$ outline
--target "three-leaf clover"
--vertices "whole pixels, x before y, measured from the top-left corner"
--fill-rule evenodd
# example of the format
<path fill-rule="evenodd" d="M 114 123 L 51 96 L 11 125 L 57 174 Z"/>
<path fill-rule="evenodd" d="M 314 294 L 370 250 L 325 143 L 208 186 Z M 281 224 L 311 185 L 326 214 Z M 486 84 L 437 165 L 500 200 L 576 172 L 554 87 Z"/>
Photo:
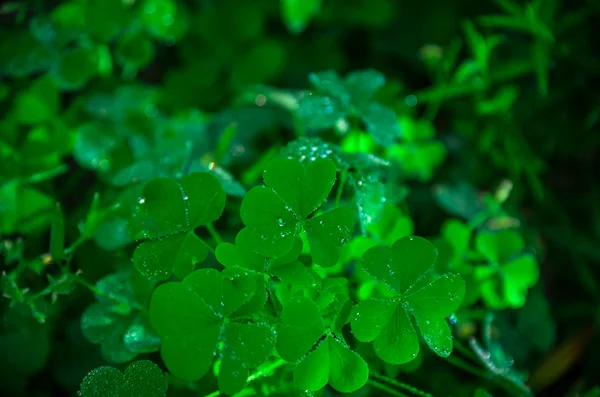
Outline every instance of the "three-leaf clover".
<path fill-rule="evenodd" d="M 200 269 L 188 275 L 180 282 L 171 282 L 160 285 L 153 294 L 150 305 L 150 318 L 153 326 L 163 338 L 161 353 L 163 361 L 172 374 L 185 380 L 197 380 L 207 373 L 218 351 L 221 359 L 218 381 L 220 390 L 228 394 L 235 394 L 245 387 L 250 369 L 258 367 L 269 357 L 274 346 L 275 334 L 271 327 L 262 323 L 252 322 L 247 318 L 262 308 L 255 305 L 246 305 L 254 296 L 256 288 L 256 280 L 239 272 L 219 272 L 214 269 Z"/>
<path fill-rule="evenodd" d="M 159 337 L 152 330 L 142 312 L 149 299 L 153 287 L 153 283 L 145 279 L 136 272 L 122 271 L 107 276 L 99 280 L 95 285 L 96 297 L 97 302 L 91 304 L 84 312 L 81 317 L 81 326 L 83 334 L 90 342 L 101 346 L 102 356 L 108 361 L 118 363 L 127 362 L 139 354 L 158 351 L 161 342 Z"/>
<path fill-rule="evenodd" d="M 81 397 L 162 397 L 166 396 L 168 385 L 162 370 L 153 362 L 146 360 L 142 360 L 131 363 L 127 366 L 123 373 L 114 367 L 103 366 L 93 370 L 86 375 L 81 384 L 79 395 Z"/>
<path fill-rule="evenodd" d="M 326 327 L 317 303 L 306 297 L 296 297 L 288 302 L 282 311 L 281 324 L 278 331 L 277 350 L 280 356 L 288 362 L 295 362 L 294 372 L 294 381 L 298 387 L 312 391 L 320 390 L 328 383 L 336 390 L 342 392 L 352 392 L 362 387 L 368 381 L 368 367 L 366 362 L 356 353 L 351 350 L 342 338 L 341 327 L 347 322 L 349 306 L 344 305 L 330 326 Z"/>
<path fill-rule="evenodd" d="M 389 164 L 386 160 L 369 153 L 346 153 L 337 145 L 325 142 L 316 137 L 307 138 L 303 137 L 289 143 L 284 150 L 285 155 L 305 163 L 313 162 L 317 159 L 331 159 L 336 165 L 337 169 L 342 175 L 340 184 L 352 187 L 354 201 L 358 214 L 358 218 L 362 233 L 366 234 L 366 226 L 375 221 L 380 217 L 383 205 L 387 198 L 384 184 L 380 175 Z"/>
<path fill-rule="evenodd" d="M 464 282 L 459 276 L 447 273 L 434 279 L 428 283 L 424 282 L 435 264 L 437 252 L 434 246 L 425 239 L 411 236 L 399 239 L 390 248 L 382 246 L 374 247 L 368 250 L 362 258 L 362 268 L 377 280 L 385 284 L 396 295 L 392 298 L 380 299 L 373 298 L 356 304 L 352 310 L 351 325 L 353 333 L 358 340 L 364 342 L 374 341 L 374 350 L 381 359 L 392 364 L 403 364 L 415 358 L 420 349 L 417 333 L 410 317 L 414 317 L 417 326 L 427 345 L 437 354 L 443 357 L 449 356 L 452 350 L 452 334 L 445 318 L 454 312 L 462 302 L 465 290 Z"/>
<path fill-rule="evenodd" d="M 245 228 L 241 230 L 238 237 L 245 244 L 261 255 L 272 258 L 277 258 L 285 255 L 291 250 L 295 240 L 301 232 L 305 232 L 308 240 L 313 261 L 320 266 L 327 267 L 335 265 L 338 259 L 338 247 L 346 242 L 354 227 L 354 214 L 347 207 L 337 207 L 327 212 L 308 218 L 312 213 L 316 211 L 327 198 L 336 179 L 336 168 L 334 163 L 327 159 L 319 159 L 305 165 L 295 160 L 284 158 L 277 158 L 268 164 L 263 175 L 266 186 L 258 186 L 250 190 L 242 201 L 240 212 Z"/>
<path fill-rule="evenodd" d="M 208 250 L 206 244 L 193 232 L 196 228 L 214 221 L 220 217 L 224 208 L 226 195 L 217 178 L 210 173 L 190 173 L 178 181 L 167 178 L 156 178 L 145 184 L 137 211 L 128 224 L 131 237 L 135 240 L 146 239 L 136 249 L 133 256 L 133 261 L 137 270 L 151 280 L 165 280 L 173 273 L 180 279 L 193 270 L 195 265 L 206 258 Z"/>
<path fill-rule="evenodd" d="M 267 290 L 272 288 L 271 283 L 274 280 L 281 280 L 286 283 L 301 289 L 309 283 L 309 276 L 308 269 L 301 263 L 297 259 L 302 249 L 302 242 L 300 238 L 296 238 L 292 248 L 287 254 L 281 257 L 273 259 L 267 258 L 256 253 L 249 247 L 244 246 L 240 239 L 236 237 L 236 244 L 226 243 L 222 243 L 218 245 L 215 251 L 215 255 L 218 261 L 228 269 L 234 270 L 245 274 L 255 278 L 257 283 L 256 291 L 251 301 L 247 305 L 256 305 L 256 310 L 261 310 L 266 301 L 267 297 Z"/>
<path fill-rule="evenodd" d="M 502 309 L 507 307 L 518 308 L 525 304 L 528 289 L 535 285 L 539 277 L 539 269 L 536 259 L 532 254 L 524 253 L 525 243 L 522 236 L 515 230 L 505 229 L 498 232 L 483 230 L 476 235 L 475 244 L 477 249 L 490 264 L 486 266 L 476 266 L 475 271 L 475 277 L 480 283 L 482 297 L 487 306 L 494 309 Z"/>
<path fill-rule="evenodd" d="M 385 83 L 385 78 L 381 73 L 371 69 L 349 73 L 343 80 L 333 71 L 326 71 L 318 73 L 311 73 L 309 78 L 313 86 L 324 95 L 307 95 L 302 97 L 299 102 L 299 116 L 308 128 L 324 129 L 334 126 L 340 119 L 349 115 L 359 117 L 365 124 L 366 128 L 377 141 L 384 145 L 391 144 L 400 132 L 395 113 L 392 109 L 373 101 L 372 97 Z"/>
<path fill-rule="evenodd" d="M 402 142 L 391 145 L 386 148 L 387 159 L 396 160 L 407 174 L 416 176 L 420 181 L 427 181 L 431 179 L 433 175 L 433 170 L 442 164 L 446 157 L 446 149 L 443 143 L 434 139 L 435 137 L 435 129 L 432 123 L 427 120 L 415 120 L 406 116 L 402 116 L 399 121 L 400 136 L 402 137 Z"/>

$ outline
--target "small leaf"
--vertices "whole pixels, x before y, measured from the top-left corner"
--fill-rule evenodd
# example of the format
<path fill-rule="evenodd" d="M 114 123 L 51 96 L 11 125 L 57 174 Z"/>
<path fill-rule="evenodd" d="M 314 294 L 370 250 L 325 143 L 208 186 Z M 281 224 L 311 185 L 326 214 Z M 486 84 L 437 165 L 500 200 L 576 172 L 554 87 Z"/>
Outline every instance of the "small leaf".
<path fill-rule="evenodd" d="M 343 208 L 336 208 L 324 214 L 307 218 L 316 211 L 327 198 L 335 181 L 336 175 L 335 163 L 327 159 L 317 159 L 305 165 L 298 161 L 287 158 L 279 158 L 270 162 L 264 173 L 264 179 L 267 186 L 258 186 L 249 191 L 242 202 L 240 211 L 242 220 L 246 226 L 238 235 L 241 239 L 256 252 L 265 257 L 278 258 L 289 253 L 296 239 L 303 229 L 307 234 L 311 247 L 313 261 L 320 266 L 333 266 L 339 257 L 337 247 L 346 243 L 354 226 L 354 217 L 351 211 Z"/>
<path fill-rule="evenodd" d="M 398 125 L 397 116 L 393 110 L 377 103 L 370 103 L 361 113 L 361 117 L 365 124 L 368 130 L 378 143 L 382 145 L 390 145 L 400 134 L 400 130 Z"/>
<path fill-rule="evenodd" d="M 320 390 L 329 382 L 334 389 L 341 392 L 352 392 L 364 386 L 368 379 L 368 367 L 365 361 L 356 353 L 350 350 L 348 346 L 337 336 L 326 329 L 317 304 L 309 298 L 301 296 L 292 299 L 284 306 L 281 316 L 281 324 L 278 332 L 277 351 L 285 361 L 297 361 L 294 371 L 294 382 L 299 388 L 314 391 Z"/>
<path fill-rule="evenodd" d="M 79 395 L 82 397 L 162 397 L 166 396 L 168 385 L 165 377 L 161 370 L 155 363 L 145 360 L 140 360 L 132 363 L 128 365 L 123 373 L 112 367 L 100 367 L 95 369 L 88 373 L 81 383 Z"/>
<path fill-rule="evenodd" d="M 158 178 L 149 182 L 144 186 L 137 211 L 128 226 L 130 234 L 134 240 L 147 239 L 135 249 L 133 260 L 137 269 L 149 279 L 164 280 L 172 273 L 181 278 L 192 271 L 195 264 L 203 261 L 207 255 L 206 245 L 195 234 L 193 229 L 214 221 L 220 217 L 225 205 L 225 193 L 216 177 L 208 173 L 193 173 L 186 176 L 179 181 L 165 178 Z"/>
<path fill-rule="evenodd" d="M 330 128 L 334 126 L 339 120 L 346 116 L 346 109 L 337 99 L 324 96 L 314 95 L 305 95 L 299 99 L 297 113 L 300 120 L 305 128 L 310 130 L 314 129 L 319 130 Z"/>
<path fill-rule="evenodd" d="M 349 73 L 345 78 L 344 84 L 347 91 L 352 99 L 353 104 L 360 109 L 364 108 L 372 99 L 375 93 L 381 89 L 385 84 L 386 80 L 383 74 L 373 69 L 367 69 Z"/>
<path fill-rule="evenodd" d="M 295 34 L 301 33 L 306 27 L 308 23 L 313 17 L 317 15 L 320 10 L 321 0 L 281 0 L 281 9 L 282 19 L 290 31 Z"/>
<path fill-rule="evenodd" d="M 318 307 L 309 299 L 305 297 L 300 297 L 291 301 L 285 306 L 281 316 L 281 326 L 278 331 L 277 351 L 284 360 L 293 362 L 300 359 L 312 348 L 314 344 L 324 333 L 325 329 Z"/>
<path fill-rule="evenodd" d="M 250 370 L 259 366 L 268 358 L 275 342 L 275 334 L 269 325 L 249 322 L 247 318 L 240 318 L 238 314 L 245 304 L 253 299 L 257 286 L 255 278 L 242 272 L 230 272 L 227 268 L 222 274 L 214 269 L 200 269 L 188 275 L 180 282 L 171 282 L 160 285 L 154 292 L 150 304 L 150 319 L 154 328 L 163 339 L 161 354 L 166 366 L 173 375 L 183 379 L 193 381 L 199 379 L 207 373 L 218 351 L 221 355 L 221 365 L 218 377 L 219 387 L 228 394 L 235 394 L 245 387 Z M 217 349 L 222 342 L 223 350 Z"/>
<path fill-rule="evenodd" d="M 418 237 L 404 237 L 395 242 L 390 248 L 380 246 L 369 249 L 363 256 L 362 268 L 377 280 L 387 285 L 397 296 L 390 299 L 378 300 L 374 298 L 358 303 L 352 310 L 351 325 L 354 334 L 359 341 L 368 342 L 374 341 L 374 350 L 378 357 L 390 364 L 404 364 L 414 359 L 419 351 L 418 336 L 409 316 L 413 316 L 424 339 L 431 349 L 437 354 L 444 357 L 449 355 L 452 349 L 452 335 L 445 318 L 454 312 L 461 305 L 465 292 L 465 283 L 458 275 L 448 274 L 434 278 L 430 283 L 423 286 L 423 282 L 435 264 L 437 253 L 434 246 L 426 240 Z"/>

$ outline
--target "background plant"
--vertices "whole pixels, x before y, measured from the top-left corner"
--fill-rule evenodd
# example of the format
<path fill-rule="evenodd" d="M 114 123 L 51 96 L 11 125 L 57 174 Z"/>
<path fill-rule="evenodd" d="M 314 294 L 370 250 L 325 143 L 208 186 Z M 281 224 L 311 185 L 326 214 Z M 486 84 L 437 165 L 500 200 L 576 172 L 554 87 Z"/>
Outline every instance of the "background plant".
<path fill-rule="evenodd" d="M 425 2 L 310 0 L 254 1 L 72 0 L 11 2 L 0 5 L 0 255 L 3 322 L 0 328 L 0 389 L 4 395 L 176 396 L 341 394 L 442 396 L 529 395 L 598 396 L 597 333 L 599 234 L 597 164 L 599 101 L 594 88 L 600 71 L 595 41 L 600 5 L 597 1 L 517 0 Z"/>

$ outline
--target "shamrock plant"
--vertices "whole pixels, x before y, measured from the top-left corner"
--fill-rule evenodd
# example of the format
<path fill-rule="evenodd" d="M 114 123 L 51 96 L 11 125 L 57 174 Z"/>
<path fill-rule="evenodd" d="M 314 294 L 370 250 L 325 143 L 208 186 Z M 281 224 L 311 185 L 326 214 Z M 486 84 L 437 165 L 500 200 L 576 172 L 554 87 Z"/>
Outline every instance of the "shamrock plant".
<path fill-rule="evenodd" d="M 381 246 L 369 249 L 362 258 L 362 266 L 372 277 L 386 285 L 391 291 L 391 297 L 380 299 L 372 298 L 357 304 L 352 311 L 351 322 L 352 330 L 357 339 L 364 342 L 374 342 L 374 350 L 381 359 L 392 364 L 400 364 L 408 362 L 415 358 L 420 349 L 418 336 L 411 315 L 427 345 L 437 354 L 443 357 L 449 356 L 453 347 L 451 330 L 445 318 L 453 313 L 461 304 L 465 290 L 464 281 L 456 274 L 445 274 L 431 279 L 427 278 L 435 263 L 437 255 L 435 247 L 425 239 L 414 237 L 406 237 L 398 240 L 389 248 Z"/>
<path fill-rule="evenodd" d="M 88 307 L 81 316 L 81 327 L 84 335 L 90 342 L 101 345 L 101 353 L 107 361 L 115 363 L 129 362 L 139 354 L 154 352 L 160 348 L 161 340 L 149 324 L 145 308 L 153 288 L 153 282 L 147 280 L 138 273 L 122 271 L 107 276 L 97 282 L 94 289 L 97 301 Z"/>
<path fill-rule="evenodd" d="M 348 116 L 359 117 L 365 125 L 368 132 L 379 142 L 384 145 L 392 143 L 399 133 L 399 129 L 395 113 L 392 109 L 373 100 L 374 94 L 385 85 L 385 78 L 381 73 L 370 69 L 350 73 L 342 80 L 335 71 L 326 71 L 318 73 L 311 73 L 309 78 L 317 93 L 308 93 L 300 98 L 298 105 L 298 114 L 305 127 L 310 129 L 314 128 L 321 129 L 332 127 Z"/>
<path fill-rule="evenodd" d="M 592 264 L 599 261 L 600 210 L 596 170 L 600 102 L 593 88 L 600 70 L 588 38 L 600 13 L 598 2 L 492 0 L 499 8 L 485 16 L 489 3 L 470 8 L 472 1 L 420 3 L 388 0 L 352 1 L 295 0 L 267 1 L 101 0 L 13 1 L 0 4 L 0 61 L 0 396 L 166 397 L 211 397 L 321 397 L 348 393 L 358 396 L 492 396 L 529 397 L 563 388 L 573 394 L 595 395 L 593 371 L 573 371 L 580 361 L 594 369 L 593 343 L 600 291 Z M 426 18 L 433 7 L 445 18 Z M 541 264 L 550 277 L 540 277 Z"/>
<path fill-rule="evenodd" d="M 321 214 L 310 217 L 327 198 L 336 179 L 336 167 L 332 160 L 324 159 L 317 159 L 305 165 L 292 159 L 281 158 L 271 161 L 263 173 L 266 186 L 258 186 L 249 191 L 243 199 L 240 210 L 242 219 L 246 227 L 240 231 L 238 238 L 254 249 L 258 253 L 271 258 L 277 258 L 286 255 L 291 249 L 297 236 L 304 232 L 309 243 L 312 259 L 318 265 L 326 267 L 335 265 L 338 259 L 338 247 L 347 241 L 354 228 L 355 216 L 347 207 L 338 207 Z"/>
<path fill-rule="evenodd" d="M 128 226 L 132 238 L 136 240 L 145 240 L 137 247 L 133 258 L 134 264 L 139 271 L 150 279 L 159 280 L 167 279 L 173 273 L 180 279 L 193 270 L 196 263 L 200 263 L 206 258 L 208 250 L 206 244 L 193 231 L 200 226 L 207 225 L 219 218 L 224 208 L 226 195 L 218 179 L 210 173 L 192 173 L 178 181 L 166 178 L 153 179 L 144 186 L 137 211 Z"/>
<path fill-rule="evenodd" d="M 349 306 L 342 305 L 338 312 L 325 323 L 318 305 L 307 297 L 299 297 L 287 303 L 281 315 L 281 324 L 278 331 L 277 351 L 284 360 L 295 363 L 294 370 L 294 380 L 298 387 L 313 391 L 319 390 L 329 383 L 335 390 L 347 393 L 357 390 L 365 384 L 368 378 L 368 365 L 358 354 L 352 351 L 344 340 L 342 333 L 342 327 L 348 322 L 349 314 Z"/>
<path fill-rule="evenodd" d="M 475 237 L 475 244 L 478 251 L 484 258 L 488 265 L 475 267 L 475 278 L 480 282 L 482 298 L 490 308 L 499 309 L 507 307 L 523 307 L 528 291 L 537 281 L 539 276 L 539 269 L 535 257 L 530 253 L 524 252 L 525 246 L 523 238 L 516 230 L 506 229 L 497 232 L 481 230 Z"/>
<path fill-rule="evenodd" d="M 232 395 L 242 390 L 246 384 L 250 369 L 257 367 L 268 359 L 274 346 L 276 332 L 267 323 L 253 320 L 252 316 L 261 310 L 264 303 L 250 304 L 253 295 L 257 294 L 257 284 L 255 279 L 242 273 L 225 271 L 221 273 L 214 269 L 200 269 L 188 275 L 180 282 L 171 282 L 163 284 L 155 290 L 150 303 L 150 319 L 154 327 L 163 338 L 161 356 L 170 372 L 181 379 L 198 380 L 207 373 L 215 357 L 219 353 L 220 366 L 218 380 L 221 391 Z"/>

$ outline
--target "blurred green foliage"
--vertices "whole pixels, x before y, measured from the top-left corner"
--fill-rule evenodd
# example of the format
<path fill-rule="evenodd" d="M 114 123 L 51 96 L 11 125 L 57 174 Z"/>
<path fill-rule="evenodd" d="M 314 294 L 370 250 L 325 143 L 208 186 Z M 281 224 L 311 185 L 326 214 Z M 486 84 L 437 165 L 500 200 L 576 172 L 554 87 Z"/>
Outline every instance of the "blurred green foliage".
<path fill-rule="evenodd" d="M 252 395 L 357 395 L 478 396 L 495 395 L 599 396 L 599 337 L 600 185 L 598 179 L 600 100 L 595 87 L 600 80 L 600 49 L 593 38 L 598 36 L 599 0 L 425 0 L 418 2 L 386 0 L 29 0 L 0 4 L 0 287 L 0 394 L 8 396 L 161 396 L 188 396 L 228 394 Z M 443 299 L 451 295 L 448 304 L 419 306 L 418 301 Z M 409 268 L 421 264 L 401 278 L 395 272 Z M 198 327 L 208 336 L 198 339 Z"/>

